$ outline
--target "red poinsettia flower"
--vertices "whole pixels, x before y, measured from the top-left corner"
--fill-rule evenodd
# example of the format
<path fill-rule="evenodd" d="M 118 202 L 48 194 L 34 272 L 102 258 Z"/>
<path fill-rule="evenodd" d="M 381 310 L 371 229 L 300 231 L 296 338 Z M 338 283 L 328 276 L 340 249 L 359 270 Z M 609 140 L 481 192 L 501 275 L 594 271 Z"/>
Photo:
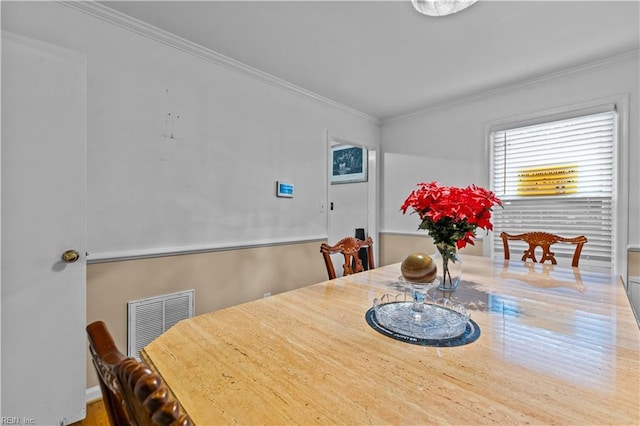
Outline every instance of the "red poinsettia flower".
<path fill-rule="evenodd" d="M 492 230 L 491 213 L 493 206 L 497 205 L 502 206 L 502 202 L 492 191 L 473 185 L 464 188 L 444 186 L 435 181 L 428 183 L 419 183 L 417 190 L 412 191 L 400 208 L 404 215 L 410 207 L 419 215 L 421 222 L 418 228 L 427 230 L 436 244 L 454 245 L 459 249 L 474 243 L 472 238 L 477 228 Z"/>

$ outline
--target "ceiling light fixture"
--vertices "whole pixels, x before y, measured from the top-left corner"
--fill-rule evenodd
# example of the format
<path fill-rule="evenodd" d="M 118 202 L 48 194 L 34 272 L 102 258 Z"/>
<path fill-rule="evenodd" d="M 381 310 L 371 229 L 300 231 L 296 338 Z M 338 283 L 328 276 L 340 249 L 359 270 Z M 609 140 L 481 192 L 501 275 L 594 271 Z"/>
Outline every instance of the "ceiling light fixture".
<path fill-rule="evenodd" d="M 425 15 L 432 16 L 444 16 L 456 13 L 474 4 L 478 0 L 410 0 L 417 11 Z"/>

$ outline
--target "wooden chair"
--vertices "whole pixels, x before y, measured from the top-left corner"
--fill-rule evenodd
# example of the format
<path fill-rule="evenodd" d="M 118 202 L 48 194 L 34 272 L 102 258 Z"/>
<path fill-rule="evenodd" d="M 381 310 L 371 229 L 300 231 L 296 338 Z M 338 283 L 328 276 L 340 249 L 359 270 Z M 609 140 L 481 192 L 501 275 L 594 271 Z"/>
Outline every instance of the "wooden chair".
<path fill-rule="evenodd" d="M 579 262 L 580 255 L 584 244 L 589 240 L 584 236 L 580 236 L 573 238 L 567 238 L 545 232 L 530 232 L 514 235 L 502 231 L 500 235 L 503 241 L 504 249 L 504 257 L 508 260 L 510 256 L 508 240 L 518 240 L 525 241 L 530 246 L 524 252 L 522 259 L 524 261 L 530 259 L 534 262 L 538 262 L 535 255 L 535 249 L 540 246 L 542 250 L 542 257 L 539 263 L 543 263 L 548 260 L 553 264 L 556 265 L 555 253 L 551 251 L 551 245 L 558 243 L 567 243 L 576 245 L 572 261 L 572 267 L 577 267 Z"/>
<path fill-rule="evenodd" d="M 126 357 L 118 350 L 108 329 L 103 321 L 95 321 L 86 327 L 89 341 L 89 347 L 98 377 L 107 414 L 112 426 L 189 426 L 191 422 L 180 406 L 170 393 L 160 376 L 154 373 L 144 364 L 132 358 Z"/>
<path fill-rule="evenodd" d="M 328 274 L 330 280 L 336 278 L 336 272 L 331 258 L 331 254 L 340 253 L 344 256 L 343 273 L 344 276 L 363 271 L 365 270 L 359 255 L 359 251 L 364 248 L 367 252 L 368 269 L 374 269 L 373 248 L 373 239 L 369 236 L 364 241 L 353 237 L 347 237 L 342 239 L 332 246 L 322 242 L 320 250 L 323 256 Z"/>

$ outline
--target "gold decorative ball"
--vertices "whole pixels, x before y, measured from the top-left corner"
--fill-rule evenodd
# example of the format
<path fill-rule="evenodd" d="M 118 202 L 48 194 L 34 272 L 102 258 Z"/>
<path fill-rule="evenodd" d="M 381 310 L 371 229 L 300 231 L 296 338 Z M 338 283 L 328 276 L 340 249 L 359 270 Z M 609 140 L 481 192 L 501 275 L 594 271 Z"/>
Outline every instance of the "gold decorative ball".
<path fill-rule="evenodd" d="M 435 264 L 430 256 L 424 253 L 412 253 L 403 260 L 401 266 L 401 271 L 402 275 L 406 280 L 414 282 L 425 283 L 433 282 L 436 276 L 437 270 L 436 264 Z"/>

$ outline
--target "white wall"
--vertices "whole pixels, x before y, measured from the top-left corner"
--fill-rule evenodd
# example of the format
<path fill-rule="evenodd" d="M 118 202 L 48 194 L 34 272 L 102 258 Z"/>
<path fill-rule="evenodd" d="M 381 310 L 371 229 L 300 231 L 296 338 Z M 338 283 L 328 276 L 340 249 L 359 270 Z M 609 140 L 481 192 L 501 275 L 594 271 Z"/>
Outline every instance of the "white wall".
<path fill-rule="evenodd" d="M 489 168 L 488 151 L 485 139 L 487 125 L 499 121 L 622 95 L 629 95 L 628 156 L 621 161 L 630 163 L 628 191 L 619 195 L 629 200 L 629 226 L 624 245 L 640 245 L 640 171 L 637 166 L 640 159 L 639 65 L 638 52 L 631 53 L 541 78 L 535 81 L 472 97 L 434 109 L 383 122 L 381 132 L 385 164 L 383 166 L 383 199 L 384 207 L 380 228 L 382 232 L 413 231 L 417 228 L 417 220 L 398 219 L 399 213 L 392 210 L 388 203 L 395 205 L 406 197 L 412 188 L 406 186 L 412 182 L 435 180 L 450 184 L 470 180 L 479 185 L 489 186 Z M 451 165 L 444 168 L 435 166 L 439 164 Z M 456 161 L 465 166 L 455 166 Z"/>
<path fill-rule="evenodd" d="M 368 231 L 367 221 L 368 217 L 368 182 L 355 183 L 336 185 L 332 185 L 329 189 L 330 194 L 329 201 L 329 210 L 331 231 L 329 244 L 335 244 L 338 240 L 347 236 L 354 236 L 354 228 L 363 228 Z M 331 203 L 333 203 L 333 210 L 331 210 Z"/>
<path fill-rule="evenodd" d="M 417 184 L 421 182 L 428 182 L 436 180 L 446 185 L 463 187 L 473 184 L 482 184 L 486 179 L 485 173 L 486 167 L 483 159 L 462 157 L 458 159 L 439 157 L 436 151 L 433 156 L 412 155 L 389 152 L 384 152 L 384 165 L 385 173 L 383 183 L 383 194 L 382 215 L 385 219 L 382 229 L 386 232 L 402 233 L 416 231 L 419 224 L 418 217 L 409 210 L 404 215 L 399 209 L 412 190 L 417 189 Z"/>
<path fill-rule="evenodd" d="M 2 28 L 86 54 L 88 63 L 88 250 L 91 258 L 177 249 L 311 239 L 327 235 L 326 214 L 320 211 L 319 204 L 327 198 L 327 131 L 350 135 L 379 145 L 379 127 L 376 121 L 238 72 L 208 59 L 177 49 L 70 8 L 51 2 L 2 2 Z M 275 181 L 285 179 L 295 184 L 295 197 L 290 199 L 275 198 Z"/>

